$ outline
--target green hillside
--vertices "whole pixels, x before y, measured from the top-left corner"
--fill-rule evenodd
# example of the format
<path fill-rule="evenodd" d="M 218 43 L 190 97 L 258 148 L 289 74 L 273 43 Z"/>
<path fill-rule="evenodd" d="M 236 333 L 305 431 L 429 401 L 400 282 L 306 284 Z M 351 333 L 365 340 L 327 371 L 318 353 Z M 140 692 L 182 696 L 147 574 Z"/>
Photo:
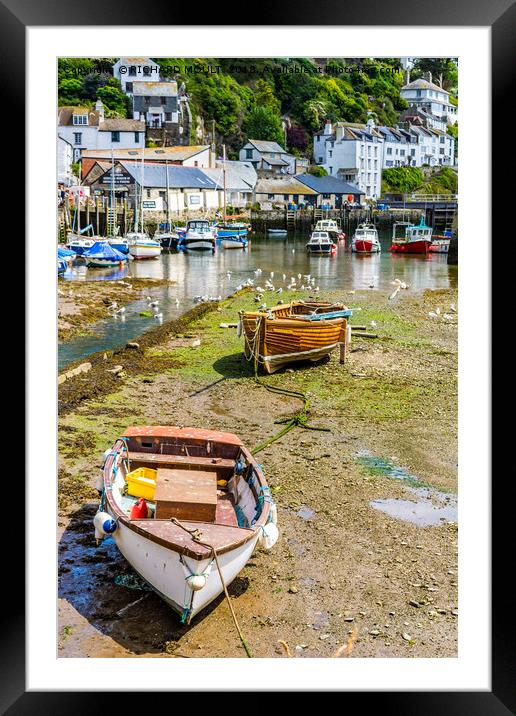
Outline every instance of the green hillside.
<path fill-rule="evenodd" d="M 248 137 L 286 143 L 280 117 L 288 117 L 291 125 L 286 137 L 287 148 L 297 154 L 309 156 L 313 132 L 321 129 L 326 118 L 335 121 L 366 122 L 370 116 L 379 124 L 394 125 L 407 104 L 400 96 L 404 76 L 397 58 L 357 59 L 332 59 L 319 64 L 308 58 L 231 59 L 205 58 L 186 59 L 178 58 L 152 58 L 161 65 L 161 79 L 173 79 L 185 85 L 194 119 L 193 132 L 200 117 L 209 133 L 214 120 L 218 139 L 226 143 L 230 157 L 234 155 Z M 58 66 L 59 104 L 93 106 L 98 97 L 103 100 L 108 116 L 130 116 L 130 107 L 118 81 L 110 73 L 115 58 L 61 59 Z M 429 68 L 443 75 L 443 80 L 451 89 L 456 83 L 456 67 L 448 61 L 426 59 L 417 61 L 413 72 L 414 78 Z"/>

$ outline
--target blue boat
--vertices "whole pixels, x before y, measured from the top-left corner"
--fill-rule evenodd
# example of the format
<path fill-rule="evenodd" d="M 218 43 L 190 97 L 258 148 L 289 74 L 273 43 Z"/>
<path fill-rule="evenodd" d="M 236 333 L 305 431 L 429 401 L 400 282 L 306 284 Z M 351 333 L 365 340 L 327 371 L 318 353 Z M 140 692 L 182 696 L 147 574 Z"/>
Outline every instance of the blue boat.
<path fill-rule="evenodd" d="M 60 274 L 65 272 L 68 266 L 68 264 L 66 260 L 58 257 L 57 260 L 57 273 Z"/>
<path fill-rule="evenodd" d="M 68 260 L 72 260 L 76 258 L 76 252 L 61 246 L 58 246 L 57 251 L 57 257 L 61 259 Z"/>
<path fill-rule="evenodd" d="M 121 253 L 125 254 L 129 254 L 129 245 L 127 239 L 118 237 L 108 239 L 109 245 Z"/>
<path fill-rule="evenodd" d="M 128 260 L 126 256 L 105 241 L 100 241 L 95 243 L 92 247 L 83 253 L 83 257 L 86 261 L 88 266 L 97 267 L 110 267 L 119 265 Z"/>

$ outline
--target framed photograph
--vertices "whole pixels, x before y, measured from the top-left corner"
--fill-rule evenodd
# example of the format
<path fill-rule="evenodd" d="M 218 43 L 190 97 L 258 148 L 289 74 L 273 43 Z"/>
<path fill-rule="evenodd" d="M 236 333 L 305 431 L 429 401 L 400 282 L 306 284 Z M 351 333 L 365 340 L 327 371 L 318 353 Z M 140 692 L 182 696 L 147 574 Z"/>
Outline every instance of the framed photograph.
<path fill-rule="evenodd" d="M 515 650 L 504 636 L 509 599 L 505 587 L 491 596 L 491 553 L 505 554 L 501 533 L 503 498 L 498 494 L 497 529 L 491 534 L 490 403 L 490 346 L 491 172 L 504 154 L 491 151 L 490 130 L 511 92 L 514 4 L 498 2 L 483 8 L 403 6 L 321 9 L 311 21 L 270 9 L 266 25 L 193 25 L 180 11 L 124 6 L 124 20 L 110 7 L 33 6 L 9 1 L 2 4 L 2 82 L 17 116 L 26 116 L 27 395 L 26 576 L 13 581 L 9 602 L 0 703 L 9 714 L 40 710 L 64 714 L 93 702 L 97 691 L 341 691 L 366 693 L 402 713 L 508 713 L 515 705 L 509 670 Z M 22 540 L 11 546 L 23 563 Z"/>

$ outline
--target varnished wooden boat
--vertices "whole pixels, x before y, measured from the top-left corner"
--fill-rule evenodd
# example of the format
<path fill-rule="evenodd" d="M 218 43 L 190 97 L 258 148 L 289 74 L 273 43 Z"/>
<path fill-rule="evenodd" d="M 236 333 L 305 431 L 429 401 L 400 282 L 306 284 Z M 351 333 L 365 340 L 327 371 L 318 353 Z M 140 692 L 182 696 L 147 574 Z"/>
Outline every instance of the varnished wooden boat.
<path fill-rule="evenodd" d="M 268 373 L 272 373 L 290 363 L 303 360 L 318 361 L 339 346 L 341 350 L 341 362 L 343 362 L 349 338 L 348 321 L 351 312 L 344 304 L 332 304 L 324 302 L 311 302 L 300 301 L 280 305 L 264 311 L 240 311 L 240 330 L 244 335 L 244 352 L 247 360 L 255 360 Z"/>
<path fill-rule="evenodd" d="M 127 429 L 106 456 L 101 484 L 97 486 L 102 492 L 101 505 L 94 519 L 97 540 L 111 533 L 121 552 L 137 573 L 174 609 L 182 615 L 185 624 L 223 591 L 221 574 L 226 586 L 234 579 L 250 558 L 257 544 L 269 550 L 277 540 L 276 509 L 261 468 L 236 435 L 217 431 L 165 426 L 140 426 Z M 137 468 L 157 469 L 153 498 L 148 500 L 145 518 L 130 518 L 138 498 L 125 494 L 132 475 L 143 472 Z"/>

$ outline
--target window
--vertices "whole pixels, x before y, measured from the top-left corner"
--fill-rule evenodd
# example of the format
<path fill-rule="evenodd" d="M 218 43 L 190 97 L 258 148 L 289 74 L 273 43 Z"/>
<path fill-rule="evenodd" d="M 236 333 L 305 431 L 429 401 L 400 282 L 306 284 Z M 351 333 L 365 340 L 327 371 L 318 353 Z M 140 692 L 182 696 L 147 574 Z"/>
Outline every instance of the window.
<path fill-rule="evenodd" d="M 387 155 L 392 155 L 392 148 L 387 148 Z"/>
<path fill-rule="evenodd" d="M 133 83 L 131 82 L 126 82 L 126 91 L 128 92 L 132 92 L 133 90 Z"/>
<path fill-rule="evenodd" d="M 150 98 L 149 96 L 145 96 L 144 99 L 144 101 L 146 105 L 150 105 Z"/>
<path fill-rule="evenodd" d="M 400 156 L 405 156 L 405 150 L 400 150 Z"/>
<path fill-rule="evenodd" d="M 411 156 L 415 156 L 415 149 L 411 149 L 410 152 L 411 152 Z"/>
<path fill-rule="evenodd" d="M 149 200 L 151 197 L 151 191 L 150 189 L 146 189 L 146 195 Z"/>
<path fill-rule="evenodd" d="M 73 124 L 76 125 L 87 125 L 88 123 L 88 115 L 86 114 L 84 115 L 73 115 Z"/>
<path fill-rule="evenodd" d="M 172 121 L 172 113 L 170 112 L 165 112 L 165 121 Z"/>
<path fill-rule="evenodd" d="M 330 149 L 328 153 L 329 158 L 333 157 L 332 156 L 332 152 Z"/>
<path fill-rule="evenodd" d="M 273 200 L 275 195 L 273 194 L 268 194 L 268 199 Z"/>
<path fill-rule="evenodd" d="M 162 96 L 161 98 L 160 96 L 160 102 L 162 105 L 166 105 L 167 101 L 167 97 Z"/>
<path fill-rule="evenodd" d="M 82 133 L 74 133 L 74 142 L 76 145 L 80 145 L 82 142 Z"/>
<path fill-rule="evenodd" d="M 441 155 L 445 153 L 445 152 L 444 148 L 440 148 L 440 153 Z"/>
<path fill-rule="evenodd" d="M 140 134 L 139 132 L 135 132 L 134 135 L 134 139 L 135 143 L 139 143 L 140 139 Z"/>
<path fill-rule="evenodd" d="M 327 193 L 323 194 L 323 199 L 329 199 L 327 200 L 331 199 L 331 194 L 325 194 Z"/>
<path fill-rule="evenodd" d="M 445 137 L 443 136 L 441 137 L 440 138 L 440 143 L 445 143 Z"/>
<path fill-rule="evenodd" d="M 386 162 L 386 166 L 389 167 L 391 167 L 393 164 L 392 160 L 387 160 Z"/>
<path fill-rule="evenodd" d="M 252 159 L 253 155 L 253 150 L 251 149 L 246 149 L 246 159 Z M 319 160 L 322 161 L 322 159 Z"/>
<path fill-rule="evenodd" d="M 120 142 L 120 132 L 118 131 L 112 131 L 111 134 L 111 139 L 112 143 L 119 142 Z"/>
<path fill-rule="evenodd" d="M 323 163 L 323 157 L 318 157 L 318 163 Z"/>

